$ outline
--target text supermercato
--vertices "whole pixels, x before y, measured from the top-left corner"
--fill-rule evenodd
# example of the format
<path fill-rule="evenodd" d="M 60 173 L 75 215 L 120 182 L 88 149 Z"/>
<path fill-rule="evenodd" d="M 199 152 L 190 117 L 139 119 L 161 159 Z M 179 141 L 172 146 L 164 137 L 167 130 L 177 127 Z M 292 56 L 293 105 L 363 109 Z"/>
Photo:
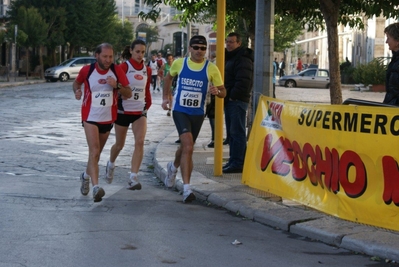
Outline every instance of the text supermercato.
<path fill-rule="evenodd" d="M 378 134 L 391 134 L 395 136 L 399 135 L 399 115 L 395 115 L 391 117 L 384 114 L 356 113 L 319 110 L 307 109 L 303 109 L 301 112 L 297 121 L 299 125 L 310 127 L 350 132 L 354 132 Z"/>

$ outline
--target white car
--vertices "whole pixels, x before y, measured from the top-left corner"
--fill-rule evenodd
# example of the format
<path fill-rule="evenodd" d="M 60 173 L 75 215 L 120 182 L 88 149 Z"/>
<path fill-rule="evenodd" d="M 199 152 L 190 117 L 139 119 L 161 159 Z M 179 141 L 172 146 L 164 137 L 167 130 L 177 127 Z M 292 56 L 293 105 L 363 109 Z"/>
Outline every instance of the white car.
<path fill-rule="evenodd" d="M 329 71 L 325 69 L 309 68 L 294 75 L 288 75 L 281 77 L 278 81 L 279 86 L 292 87 L 319 88 L 329 88 L 330 84 Z"/>
<path fill-rule="evenodd" d="M 72 58 L 65 61 L 61 63 L 57 66 L 46 69 L 44 75 L 46 80 L 49 81 L 55 82 L 59 80 L 62 82 L 65 82 L 72 78 L 76 78 L 79 72 L 83 66 L 96 62 L 96 59 L 93 57 L 75 57 L 77 58 Z"/>

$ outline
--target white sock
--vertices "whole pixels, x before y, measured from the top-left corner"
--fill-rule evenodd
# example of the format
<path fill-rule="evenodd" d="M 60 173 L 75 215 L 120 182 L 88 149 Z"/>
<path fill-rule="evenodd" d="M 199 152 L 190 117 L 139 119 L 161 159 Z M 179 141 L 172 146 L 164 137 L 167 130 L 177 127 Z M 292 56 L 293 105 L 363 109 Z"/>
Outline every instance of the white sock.
<path fill-rule="evenodd" d="M 171 168 L 172 172 L 174 172 L 178 169 L 174 166 L 174 164 L 172 161 Z"/>
<path fill-rule="evenodd" d="M 190 184 L 184 184 L 183 187 L 184 192 L 191 191 L 191 189 Z"/>
<path fill-rule="evenodd" d="M 85 178 L 83 179 L 90 179 L 91 178 L 90 175 L 87 174 L 85 170 L 83 177 Z"/>
<path fill-rule="evenodd" d="M 131 172 L 130 176 L 130 180 L 131 179 L 137 180 L 137 173 Z"/>
<path fill-rule="evenodd" d="M 93 189 L 97 187 L 99 187 L 99 185 L 95 185 L 94 184 Z"/>
<path fill-rule="evenodd" d="M 114 168 L 115 167 L 115 163 L 110 161 L 108 161 L 108 163 L 110 168 Z"/>

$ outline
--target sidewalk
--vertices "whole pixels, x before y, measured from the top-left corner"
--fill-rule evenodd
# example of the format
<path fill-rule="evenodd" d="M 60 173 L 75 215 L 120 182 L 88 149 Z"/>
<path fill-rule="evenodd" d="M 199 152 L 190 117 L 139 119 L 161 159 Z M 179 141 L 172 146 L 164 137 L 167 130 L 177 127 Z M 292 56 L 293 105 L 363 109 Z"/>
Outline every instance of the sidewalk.
<path fill-rule="evenodd" d="M 214 177 L 213 172 L 213 149 L 206 146 L 210 140 L 211 132 L 208 121 L 206 120 L 195 145 L 193 158 L 194 164 L 194 169 L 191 180 L 192 187 L 196 194 L 197 198 L 223 208 L 247 218 L 274 228 L 284 230 L 288 232 L 360 253 L 399 262 L 399 233 L 397 232 L 351 222 L 339 219 L 291 201 L 285 200 L 271 194 L 257 190 L 241 184 L 241 174 L 225 174 L 221 177 Z M 276 87 L 276 94 L 278 99 L 305 102 L 330 104 L 329 90 L 321 89 L 305 89 Z M 177 132 L 175 131 L 160 142 L 154 156 L 155 173 L 162 182 L 166 175 L 166 164 L 173 160 L 176 147 Z M 380 93 L 351 90 L 351 85 L 343 88 L 343 99 L 354 98 L 381 102 L 385 94 Z M 179 171 L 177 177 L 176 189 L 182 192 L 183 186 Z M 228 157 L 228 146 L 223 147 L 223 157 Z"/>
<path fill-rule="evenodd" d="M 41 83 L 45 83 L 46 81 L 43 79 L 37 78 L 33 78 L 29 77 L 29 79 L 26 79 L 26 77 L 19 76 L 17 77 L 10 77 L 8 82 L 6 77 L 2 77 L 0 80 L 0 88 L 8 87 L 12 87 L 25 85 Z"/>

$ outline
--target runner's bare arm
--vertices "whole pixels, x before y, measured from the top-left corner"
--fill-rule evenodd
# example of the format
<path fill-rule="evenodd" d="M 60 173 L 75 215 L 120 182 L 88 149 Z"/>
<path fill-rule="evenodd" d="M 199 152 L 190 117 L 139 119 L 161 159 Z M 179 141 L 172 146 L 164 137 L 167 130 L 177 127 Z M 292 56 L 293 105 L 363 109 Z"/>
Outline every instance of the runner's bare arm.
<path fill-rule="evenodd" d="M 125 86 L 119 85 L 119 89 L 118 90 L 121 95 L 127 99 L 132 97 L 132 91 L 130 87 L 131 86 Z"/>
<path fill-rule="evenodd" d="M 72 88 L 75 96 L 75 99 L 80 100 L 82 96 L 81 83 L 79 83 L 75 80 L 73 83 L 73 84 Z"/>

